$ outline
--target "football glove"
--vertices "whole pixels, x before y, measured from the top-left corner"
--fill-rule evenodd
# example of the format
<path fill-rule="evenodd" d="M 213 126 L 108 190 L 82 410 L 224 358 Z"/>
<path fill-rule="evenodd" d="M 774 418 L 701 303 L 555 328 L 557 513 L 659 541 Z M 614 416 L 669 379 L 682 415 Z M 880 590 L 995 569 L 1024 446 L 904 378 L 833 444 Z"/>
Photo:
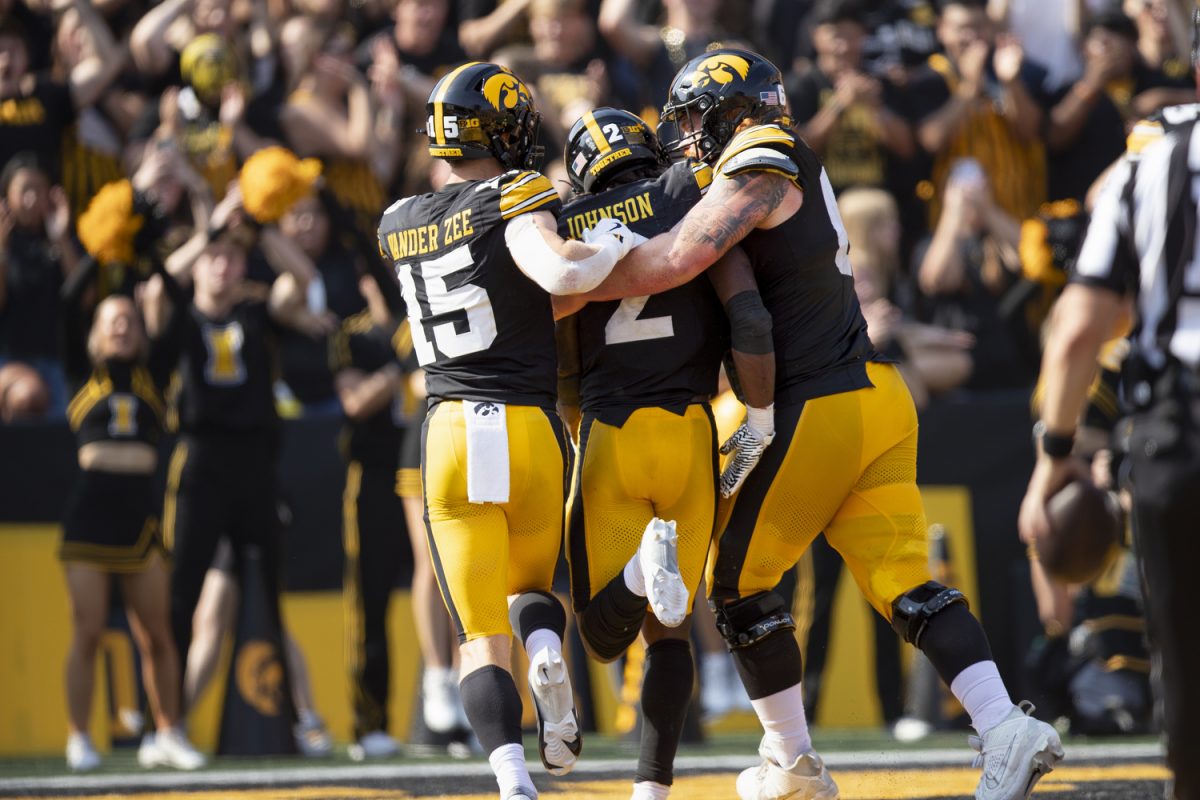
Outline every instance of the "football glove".
<path fill-rule="evenodd" d="M 614 248 L 618 261 L 637 245 L 647 241 L 647 238 L 633 232 L 623 223 L 618 220 L 606 217 L 599 220 L 595 226 L 583 232 L 582 240 L 586 243 L 598 246 L 605 249 Z"/>
<path fill-rule="evenodd" d="M 728 498 L 738 491 L 745 479 L 758 463 L 763 453 L 773 440 L 775 435 L 774 422 L 774 404 L 765 408 L 747 407 L 746 418 L 734 434 L 720 447 L 721 455 L 732 455 L 721 474 L 719 484 L 721 497 Z"/>

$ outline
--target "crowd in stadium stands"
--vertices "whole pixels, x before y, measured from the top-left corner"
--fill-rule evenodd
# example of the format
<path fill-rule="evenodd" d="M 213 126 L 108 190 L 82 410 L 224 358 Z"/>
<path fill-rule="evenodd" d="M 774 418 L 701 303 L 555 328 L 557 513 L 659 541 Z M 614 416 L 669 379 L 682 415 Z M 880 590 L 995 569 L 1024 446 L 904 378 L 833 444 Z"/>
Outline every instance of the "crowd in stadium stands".
<path fill-rule="evenodd" d="M 381 263 L 374 233 L 382 210 L 397 198 L 438 187 L 443 166 L 429 159 L 424 133 L 427 98 L 436 80 L 464 60 L 487 59 L 509 66 L 533 88 L 543 117 L 544 171 L 567 194 L 563 135 L 585 111 L 604 104 L 635 111 L 654 125 L 672 77 L 685 61 L 720 43 L 761 51 L 783 69 L 794 127 L 821 157 L 845 220 L 859 295 L 874 343 L 900 362 L 918 403 L 954 390 L 1031 389 L 1039 361 L 1039 332 L 1082 230 L 1093 188 L 1124 148 L 1135 123 L 1168 105 L 1194 101 L 1188 0 L 386 0 L 0 0 L 0 425 L 64 418 L 79 383 L 65 368 L 71 351 L 96 356 L 88 331 L 103 299 L 113 294 L 136 296 L 152 337 L 165 282 L 221 307 L 216 243 L 230 239 L 246 246 L 246 285 L 261 286 L 279 330 L 281 374 L 263 373 L 281 416 L 353 415 L 376 370 L 381 391 L 397 397 L 407 391 L 396 375 L 329 357 L 382 317 L 395 289 Z M 194 609 L 217 542 L 206 542 L 172 600 Z M 105 253 L 105 229 L 124 220 L 145 227 L 132 254 Z M 127 180 L 137 199 L 115 223 L 104 187 Z M 198 435 L 213 435 L 185 401 L 178 424 Z M 317 718 L 301 707 L 315 751 L 327 749 Z M 254 154 L 274 154 L 255 177 L 241 169 Z M 182 503 L 190 489 L 182 461 L 173 485 Z M 160 715 L 169 728 L 181 700 L 175 696 Z M 387 721 L 359 719 L 360 738 Z M 257 553 L 269 565 L 277 556 L 261 541 Z M 190 636 L 190 618 L 171 627 Z M 449 675 L 445 657 L 427 661 Z M 281 192 L 289 201 L 271 214 Z"/>

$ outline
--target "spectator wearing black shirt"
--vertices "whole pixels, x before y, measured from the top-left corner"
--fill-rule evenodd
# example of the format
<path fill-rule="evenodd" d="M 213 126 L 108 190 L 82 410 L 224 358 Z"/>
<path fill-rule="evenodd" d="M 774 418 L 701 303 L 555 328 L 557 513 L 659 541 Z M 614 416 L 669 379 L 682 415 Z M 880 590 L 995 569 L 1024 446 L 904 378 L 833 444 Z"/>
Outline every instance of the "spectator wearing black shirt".
<path fill-rule="evenodd" d="M 358 255 L 334 234 L 331 210 L 335 203 L 327 196 L 314 193 L 295 203 L 279 221 L 279 232 L 296 243 L 313 262 L 317 272 L 307 288 L 307 305 L 310 313 L 327 317 L 331 326 L 363 310 L 366 304 L 359 290 L 359 276 L 364 272 Z M 303 406 L 305 414 L 341 414 L 342 409 L 338 402 L 329 355 L 330 338 L 318 332 L 314 335 L 286 329 L 280 335 L 280 356 L 284 379 L 292 393 Z"/>
<path fill-rule="evenodd" d="M 61 187 L 53 187 L 33 154 L 19 154 L 8 162 L 0 176 L 3 199 L 0 203 L 0 420 L 5 421 L 48 413 L 61 416 L 66 407 L 66 387 L 60 360 L 59 313 L 59 292 L 64 281 L 78 265 L 81 255 L 70 234 L 70 217 L 67 199 Z"/>
<path fill-rule="evenodd" d="M 637 0 L 603 0 L 598 21 L 599 29 L 615 51 L 623 56 L 641 72 L 648 89 L 647 105 L 654 111 L 643 115 L 650 123 L 656 122 L 658 110 L 666 100 L 670 85 L 677 71 L 687 62 L 728 37 L 717 23 L 723 0 L 696 3 L 683 0 L 663 0 L 665 16 L 662 26 L 640 22 L 636 16 Z M 621 108 L 634 108 L 630 104 Z"/>
<path fill-rule="evenodd" d="M 400 128 L 392 110 L 377 107 L 370 83 L 353 65 L 354 39 L 350 26 L 340 26 L 332 30 L 312 29 L 305 38 L 321 42 L 307 62 L 288 56 L 289 71 L 300 68 L 291 81 L 294 87 L 279 112 L 287 143 L 297 154 L 322 160 L 325 183 L 340 206 L 347 210 L 362 243 L 374 242 L 379 217 L 385 207 L 390 176 L 382 173 L 374 156 L 379 153 L 395 153 Z M 376 252 L 378 248 L 363 244 L 359 250 L 364 258 Z M 296 19 L 288 23 L 289 28 L 310 24 L 306 19 Z"/>
<path fill-rule="evenodd" d="M 967 156 L 979 162 L 990 179 L 997 205 L 1016 218 L 1031 216 L 1046 198 L 1046 157 L 1040 134 L 1044 115 L 1044 70 L 1027 59 L 1021 45 L 1011 37 L 997 37 L 982 0 L 951 0 L 943 5 L 937 32 L 946 54 L 931 55 L 926 66 L 913 75 L 909 87 L 919 144 L 933 158 L 931 223 L 936 223 L 942 208 L 942 196 L 952 163 Z"/>
<path fill-rule="evenodd" d="M 92 53 L 73 66 L 65 81 L 59 81 L 45 74 L 35 74 L 31 69 L 31 59 L 25 31 L 13 16 L 0 23 L 0 167 L 19 152 L 30 151 L 36 153 L 53 181 L 61 180 L 61 152 L 64 132 L 75 118 L 77 111 L 96 102 L 120 72 L 124 61 L 109 31 L 88 0 L 70 0 L 63 7 L 75 10 L 92 43 Z"/>
<path fill-rule="evenodd" d="M 1021 229 L 1017 220 L 1005 211 L 993 197 L 990 183 L 977 162 L 965 159 L 956 163 L 946 187 L 945 208 L 926 249 L 918 248 L 918 284 L 927 301 L 929 321 L 940 327 L 973 335 L 970 376 L 963 385 L 972 389 L 1011 388 L 1031 385 L 1036 364 L 1035 341 L 1022 316 L 1018 319 L 1004 318 L 1000 311 L 1000 300 L 1019 278 L 1021 266 L 1018 250 Z"/>
<path fill-rule="evenodd" d="M 1051 199 L 1084 199 L 1091 184 L 1124 151 L 1126 134 L 1136 119 L 1150 115 L 1167 105 L 1185 102 L 1194 96 L 1194 88 L 1181 86 L 1187 81 L 1173 80 L 1164 73 L 1145 64 L 1137 50 L 1137 30 L 1132 20 L 1117 11 L 1093 17 L 1084 43 L 1085 71 L 1081 79 L 1064 92 L 1050 112 L 1046 144 L 1052 156 L 1049 163 L 1049 191 Z"/>
<path fill-rule="evenodd" d="M 367 73 L 375 58 L 376 41 L 390 42 L 401 67 L 409 103 L 422 109 L 437 80 L 456 66 L 468 60 L 466 53 L 459 44 L 457 31 L 450 21 L 451 11 L 451 0 L 398 0 L 393 11 L 393 25 L 361 43 L 356 51 L 355 60 L 361 71 Z"/>
<path fill-rule="evenodd" d="M 867 33 L 863 20 L 866 14 L 865 5 L 857 0 L 825 0 L 814 11 L 813 41 L 817 56 L 814 66 L 789 83 L 788 96 L 795 121 L 804 140 L 820 155 L 835 194 L 849 187 L 890 188 L 889 163 L 893 158 L 908 159 L 914 155 L 915 145 L 910 125 L 902 115 L 903 99 L 900 90 L 889 81 L 871 76 L 865 70 L 861 56 Z"/>
<path fill-rule="evenodd" d="M 584 113 L 604 104 L 625 108 L 640 108 L 641 88 L 640 76 L 626 59 L 608 52 L 598 32 L 596 18 L 588 9 L 586 0 L 531 0 L 529 16 L 530 44 L 506 48 L 496 53 L 493 60 L 512 69 L 534 89 L 537 105 L 542 114 L 542 143 L 548 153 L 560 152 L 565 133 Z M 559 159 L 548 159 L 542 169 L 553 178 L 565 175 Z"/>

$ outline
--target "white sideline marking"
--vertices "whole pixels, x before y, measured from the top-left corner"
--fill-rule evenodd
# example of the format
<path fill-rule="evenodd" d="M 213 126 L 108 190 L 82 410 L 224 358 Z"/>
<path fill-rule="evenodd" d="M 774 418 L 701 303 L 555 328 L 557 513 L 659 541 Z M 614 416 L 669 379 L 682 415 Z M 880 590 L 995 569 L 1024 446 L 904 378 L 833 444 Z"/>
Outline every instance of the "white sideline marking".
<path fill-rule="evenodd" d="M 188 772 L 132 772 L 123 774 L 66 776 L 0 779 L 0 791 L 54 790 L 63 791 L 81 791 L 118 788 L 199 789 L 228 786 L 265 787 L 313 783 L 320 784 L 365 780 L 403 780 L 491 775 L 490 767 L 484 760 L 463 763 L 311 766 L 261 771 L 255 769 Z M 960 749 L 939 749 L 906 751 L 834 752 L 822 754 L 822 759 L 830 768 L 904 768 L 918 766 L 969 766 L 974 754 L 965 747 Z M 1159 743 L 1068 744 L 1068 759 L 1072 762 L 1116 759 L 1129 760 L 1161 758 L 1165 752 Z M 717 756 L 690 755 L 678 758 L 675 765 L 676 772 L 738 770 L 753 766 L 755 759 L 749 755 Z M 628 769 L 634 760 L 629 758 L 583 761 L 578 762 L 572 774 L 612 773 Z"/>

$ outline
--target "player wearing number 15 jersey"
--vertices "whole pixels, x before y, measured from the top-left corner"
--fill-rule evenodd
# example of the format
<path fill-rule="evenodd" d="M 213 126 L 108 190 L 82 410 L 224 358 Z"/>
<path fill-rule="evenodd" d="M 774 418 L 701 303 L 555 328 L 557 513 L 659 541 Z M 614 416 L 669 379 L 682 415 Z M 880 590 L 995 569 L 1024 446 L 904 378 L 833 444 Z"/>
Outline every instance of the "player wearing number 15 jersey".
<path fill-rule="evenodd" d="M 540 118 L 525 84 L 508 69 L 475 61 L 455 68 L 437 83 L 428 101 L 429 154 L 451 162 L 450 179 L 440 191 L 400 200 L 385 211 L 379 229 L 379 246 L 395 266 L 407 307 L 415 353 L 426 375 L 430 409 L 423 427 L 422 478 L 431 554 L 444 600 L 459 631 L 463 702 L 469 721 L 488 755 L 504 798 L 535 798 L 520 743 L 521 702 L 509 670 L 513 627 L 531 657 L 529 677 L 539 723 L 539 747 L 545 767 L 559 775 L 571 770 L 582 743 L 561 648 L 566 612 L 549 591 L 561 543 L 567 454 L 566 434 L 555 412 L 556 361 L 550 293 L 568 295 L 593 289 L 633 244 L 628 229 L 618 222 L 588 234 L 585 242 L 565 241 L 556 234 L 557 195 L 547 178 L 529 168 L 541 154 L 536 142 Z"/>
<path fill-rule="evenodd" d="M 673 762 L 691 695 L 694 671 L 689 639 L 690 615 L 712 539 L 717 490 L 716 431 L 708 401 L 716 392 L 721 359 L 732 338 L 739 373 L 752 390 L 763 387 L 768 395 L 751 400 L 769 406 L 775 365 L 770 340 L 771 320 L 759 298 L 748 262 L 737 249 L 706 274 L 661 294 L 588 304 L 559 325 L 576 327 L 583 415 L 569 529 L 572 596 L 581 635 L 590 652 L 605 662 L 619 657 L 641 630 L 647 644 L 642 699 L 643 725 L 632 799 L 665 798 L 673 779 Z M 577 196 L 564 210 L 559 223 L 563 235 L 576 235 L 602 216 L 616 216 L 646 238 L 671 229 L 700 199 L 711 181 L 711 167 L 698 161 L 671 163 L 652 130 L 633 113 L 602 107 L 584 115 L 571 129 L 564 158 Z"/>

